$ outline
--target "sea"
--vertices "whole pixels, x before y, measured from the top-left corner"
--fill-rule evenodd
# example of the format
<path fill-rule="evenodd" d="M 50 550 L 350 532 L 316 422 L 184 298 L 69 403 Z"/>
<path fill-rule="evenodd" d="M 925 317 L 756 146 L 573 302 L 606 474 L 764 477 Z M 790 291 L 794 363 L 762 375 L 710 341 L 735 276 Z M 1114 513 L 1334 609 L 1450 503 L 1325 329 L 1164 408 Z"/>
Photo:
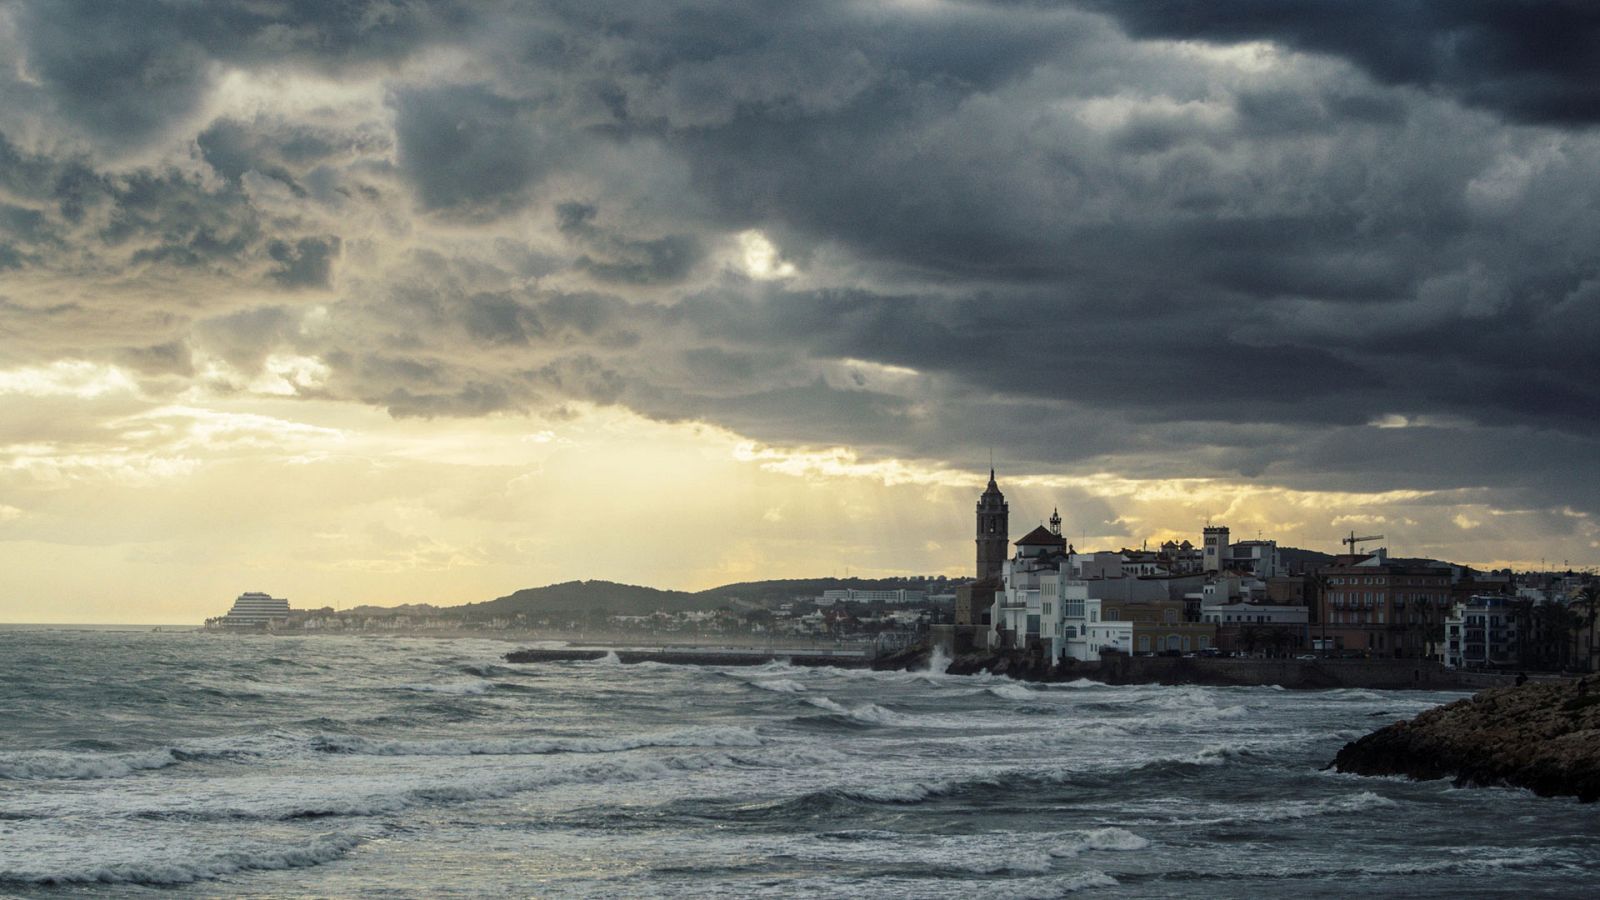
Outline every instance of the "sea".
<path fill-rule="evenodd" d="M 1600 878 L 1600 807 L 1508 789 L 1457 789 L 1447 782 L 1342 776 L 1326 766 L 1344 742 L 1462 695 L 1444 693 L 1020 683 L 1000 678 L 768 665 L 756 668 L 591 662 L 508 665 L 505 641 L 398 637 L 277 637 L 164 632 L 0 629 L 0 895 L 24 897 L 224 896 L 259 897 L 1106 897 L 1590 896 Z"/>

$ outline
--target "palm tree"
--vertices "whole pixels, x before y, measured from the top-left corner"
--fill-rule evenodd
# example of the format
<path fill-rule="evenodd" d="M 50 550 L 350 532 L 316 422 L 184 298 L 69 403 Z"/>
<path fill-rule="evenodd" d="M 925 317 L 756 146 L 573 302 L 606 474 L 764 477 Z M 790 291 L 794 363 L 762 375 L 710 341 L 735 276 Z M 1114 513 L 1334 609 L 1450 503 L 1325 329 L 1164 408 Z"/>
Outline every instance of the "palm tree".
<path fill-rule="evenodd" d="M 1582 588 L 1579 595 L 1580 601 L 1586 608 L 1587 614 L 1585 623 L 1588 631 L 1588 650 L 1585 667 L 1592 671 L 1595 667 L 1597 621 L 1600 617 L 1600 583 L 1591 581 Z"/>

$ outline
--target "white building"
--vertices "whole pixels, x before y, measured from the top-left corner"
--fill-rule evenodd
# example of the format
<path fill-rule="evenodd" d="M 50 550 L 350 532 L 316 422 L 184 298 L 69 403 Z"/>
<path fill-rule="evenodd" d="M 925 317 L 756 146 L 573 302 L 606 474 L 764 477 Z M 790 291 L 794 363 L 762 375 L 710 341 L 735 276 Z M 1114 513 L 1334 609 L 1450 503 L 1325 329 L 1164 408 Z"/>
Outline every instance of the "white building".
<path fill-rule="evenodd" d="M 1286 572 L 1281 563 L 1281 556 L 1275 540 L 1251 540 L 1231 544 L 1226 567 L 1236 571 L 1249 572 L 1261 579 L 1276 577 Z"/>
<path fill-rule="evenodd" d="M 1016 555 L 1002 564 L 1002 588 L 996 592 L 991 614 L 990 647 L 1002 646 L 1002 634 L 1015 646 L 1029 646 L 1038 642 L 1052 661 L 1068 656 L 1085 661 L 1099 660 L 1102 650 L 1132 651 L 1132 622 L 1103 620 L 1100 598 L 1090 596 L 1095 582 L 1075 577 L 1062 540 L 1041 527 L 1016 542 Z"/>
<path fill-rule="evenodd" d="M 1069 602 L 1067 606 L 1069 613 L 1061 620 L 1062 642 L 1066 655 L 1079 660 L 1096 661 L 1100 659 L 1102 652 L 1108 650 L 1128 654 L 1132 653 L 1134 643 L 1132 622 L 1123 620 L 1104 620 L 1101 599 L 1088 599 L 1082 602 L 1081 611 Z"/>
<path fill-rule="evenodd" d="M 925 591 L 904 589 L 890 590 L 867 590 L 845 589 L 824 591 L 821 600 L 826 602 L 818 605 L 831 605 L 835 602 L 866 603 L 878 603 L 900 605 L 925 602 L 927 596 Z"/>
<path fill-rule="evenodd" d="M 1456 603 L 1445 622 L 1444 664 L 1450 668 L 1508 666 L 1518 665 L 1516 618 L 1507 598 L 1499 596 L 1474 596 L 1468 601 Z"/>
<path fill-rule="evenodd" d="M 267 593 L 245 592 L 237 598 L 228 613 L 207 623 L 230 629 L 251 628 L 265 628 L 283 625 L 289 617 L 290 607 L 287 599 L 273 598 Z"/>

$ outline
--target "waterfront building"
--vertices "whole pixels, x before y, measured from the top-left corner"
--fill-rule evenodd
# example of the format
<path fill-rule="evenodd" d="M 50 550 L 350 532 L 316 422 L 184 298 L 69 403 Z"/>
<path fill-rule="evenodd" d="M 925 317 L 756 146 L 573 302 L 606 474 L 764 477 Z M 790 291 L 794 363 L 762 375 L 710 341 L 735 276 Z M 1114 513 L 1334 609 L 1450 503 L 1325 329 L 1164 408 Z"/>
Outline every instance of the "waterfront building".
<path fill-rule="evenodd" d="M 1202 619 L 1216 628 L 1216 648 L 1222 652 L 1267 653 L 1283 654 L 1309 646 L 1308 609 L 1301 605 L 1280 605 L 1229 600 L 1224 602 L 1202 604 Z"/>
<path fill-rule="evenodd" d="M 223 616 L 207 620 L 206 626 L 231 630 L 250 629 L 263 630 L 283 626 L 288 620 L 291 612 L 288 599 L 274 598 L 265 593 L 245 592 L 237 598 L 228 613 Z"/>
<path fill-rule="evenodd" d="M 1446 566 L 1391 562 L 1382 547 L 1372 554 L 1343 555 L 1317 572 L 1322 585 L 1319 602 L 1318 646 L 1326 652 L 1394 658 L 1443 659 L 1444 621 L 1451 607 L 1451 569 Z"/>
<path fill-rule="evenodd" d="M 1098 661 L 1104 652 L 1131 652 L 1134 645 L 1134 624 L 1105 609 L 1106 600 L 1095 594 L 1105 584 L 1122 586 L 1145 582 L 1141 579 L 1124 578 L 1091 580 L 1075 577 L 1068 548 L 1061 536 L 1040 526 L 1016 542 L 1016 554 L 1003 565 L 1000 588 L 996 592 L 991 613 L 990 646 L 1031 650 L 1054 662 L 1066 657 L 1084 661 Z M 1151 585 L 1165 597 L 1166 587 Z"/>
<path fill-rule="evenodd" d="M 1514 668 L 1521 664 L 1519 653 L 1518 617 L 1509 597 L 1496 595 L 1480 595 L 1455 604 L 1445 624 L 1444 664 L 1452 668 Z"/>
<path fill-rule="evenodd" d="M 1204 622 L 1190 622 L 1185 619 L 1185 600 L 1160 599 L 1131 601 L 1103 601 L 1105 618 L 1111 620 L 1125 620 L 1132 624 L 1132 653 L 1198 652 L 1214 648 L 1216 641 L 1216 625 Z"/>
<path fill-rule="evenodd" d="M 990 646 L 1031 647 L 1044 644 L 1049 658 L 1056 659 L 1060 651 L 1057 635 L 1060 617 L 1059 598 L 1067 557 L 1065 540 L 1041 526 L 1016 541 L 1016 555 L 1002 564 L 1000 586 L 996 591 L 991 610 Z"/>

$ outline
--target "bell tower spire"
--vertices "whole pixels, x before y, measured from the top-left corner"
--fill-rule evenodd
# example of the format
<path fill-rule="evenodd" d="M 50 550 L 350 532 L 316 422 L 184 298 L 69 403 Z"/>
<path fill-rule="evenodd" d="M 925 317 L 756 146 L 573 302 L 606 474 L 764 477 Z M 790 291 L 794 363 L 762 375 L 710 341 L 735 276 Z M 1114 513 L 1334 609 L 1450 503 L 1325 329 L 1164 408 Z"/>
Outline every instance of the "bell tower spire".
<path fill-rule="evenodd" d="M 991 465 L 990 476 L 986 489 L 980 497 L 976 509 L 976 548 L 977 576 L 979 580 L 996 579 L 1000 577 L 1009 542 L 1008 531 L 1009 507 L 997 484 L 994 470 Z"/>

